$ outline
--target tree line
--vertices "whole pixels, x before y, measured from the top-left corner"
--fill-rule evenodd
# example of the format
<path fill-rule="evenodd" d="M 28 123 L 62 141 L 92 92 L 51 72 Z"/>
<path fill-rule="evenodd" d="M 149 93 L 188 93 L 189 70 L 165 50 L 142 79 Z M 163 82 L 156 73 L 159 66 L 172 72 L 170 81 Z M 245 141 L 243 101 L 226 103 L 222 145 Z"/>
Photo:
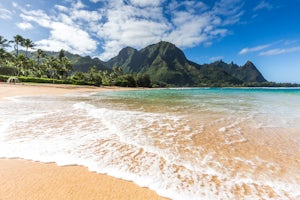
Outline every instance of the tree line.
<path fill-rule="evenodd" d="M 124 74 L 121 67 L 115 67 L 111 70 L 98 70 L 96 66 L 91 66 L 87 72 L 75 71 L 69 58 L 67 58 L 63 49 L 60 50 L 58 56 L 51 55 L 47 55 L 45 51 L 41 49 L 35 49 L 36 44 L 31 40 L 20 35 L 15 35 L 12 40 L 8 40 L 1 36 L 0 37 L 0 80 L 5 81 L 11 76 L 17 76 L 21 81 L 36 82 L 41 82 L 50 83 L 48 82 L 94 85 L 99 86 L 104 85 L 109 86 L 140 87 L 151 87 L 150 77 L 147 75 Z M 9 52 L 7 51 L 13 47 L 14 51 Z M 34 49 L 34 53 L 29 53 L 29 51 Z"/>

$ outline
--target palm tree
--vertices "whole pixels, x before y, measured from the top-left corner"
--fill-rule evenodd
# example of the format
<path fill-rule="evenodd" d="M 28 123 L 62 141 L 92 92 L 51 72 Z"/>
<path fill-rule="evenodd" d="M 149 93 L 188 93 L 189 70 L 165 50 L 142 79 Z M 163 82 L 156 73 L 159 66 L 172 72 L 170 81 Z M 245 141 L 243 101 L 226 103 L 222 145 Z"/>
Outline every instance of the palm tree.
<path fill-rule="evenodd" d="M 5 48 L 10 46 L 9 44 L 10 42 L 2 36 L 0 36 L 0 64 L 2 64 L 6 62 L 8 55 L 8 54 L 5 50 Z"/>
<path fill-rule="evenodd" d="M 4 64 L 7 56 L 7 52 L 2 48 L 0 48 L 0 64 Z"/>
<path fill-rule="evenodd" d="M 89 68 L 88 72 L 86 73 L 87 77 L 87 81 L 91 84 L 95 85 L 96 86 L 100 86 L 102 83 L 102 73 L 98 70 L 96 66 L 94 64 L 94 66 Z"/>
<path fill-rule="evenodd" d="M 59 67 L 60 74 L 62 77 L 62 79 L 66 79 L 68 74 L 68 72 L 70 72 L 73 68 L 73 67 L 70 61 L 67 57 L 62 57 L 60 60 L 60 69 Z"/>
<path fill-rule="evenodd" d="M 17 76 L 18 75 L 19 76 L 22 70 L 22 74 L 24 74 L 24 68 L 27 64 L 28 62 L 28 60 L 23 54 L 19 54 L 16 58 L 15 62 L 18 72 Z"/>
<path fill-rule="evenodd" d="M 12 41 L 9 41 L 2 36 L 0 36 L 0 48 L 3 49 L 1 48 L 6 49 L 4 48 L 11 46 L 8 44 Z"/>
<path fill-rule="evenodd" d="M 47 55 L 42 49 L 38 49 L 37 52 L 37 65 L 38 69 L 40 65 L 40 60 L 41 58 L 45 58 Z"/>
<path fill-rule="evenodd" d="M 19 45 L 23 46 L 24 40 L 24 39 L 21 35 L 18 35 L 14 36 L 14 44 L 15 42 L 14 48 L 16 52 L 16 56 L 18 57 L 19 51 Z"/>
<path fill-rule="evenodd" d="M 59 53 L 59 60 L 62 61 L 62 60 L 65 56 L 65 52 L 62 48 Z"/>
<path fill-rule="evenodd" d="M 26 50 L 25 56 L 28 57 L 28 49 L 31 48 L 32 48 L 36 45 L 29 39 L 24 39 L 23 44 L 25 46 Z"/>
<path fill-rule="evenodd" d="M 47 69 L 46 69 L 48 72 L 48 77 L 52 78 L 54 78 L 52 79 L 57 78 L 59 65 L 59 61 L 56 57 L 52 56 L 48 57 L 47 56 L 45 64 Z M 53 81 L 54 83 L 54 80 Z"/>
<path fill-rule="evenodd" d="M 66 79 L 68 74 L 68 72 L 70 72 L 73 68 L 73 67 L 70 60 L 65 56 L 65 51 L 62 49 L 61 49 L 58 56 L 60 66 L 59 67 L 58 72 L 62 79 Z"/>
<path fill-rule="evenodd" d="M 111 85 L 112 81 L 110 75 L 106 69 L 105 71 L 101 71 L 100 74 L 101 76 L 103 86 L 104 85 Z"/>

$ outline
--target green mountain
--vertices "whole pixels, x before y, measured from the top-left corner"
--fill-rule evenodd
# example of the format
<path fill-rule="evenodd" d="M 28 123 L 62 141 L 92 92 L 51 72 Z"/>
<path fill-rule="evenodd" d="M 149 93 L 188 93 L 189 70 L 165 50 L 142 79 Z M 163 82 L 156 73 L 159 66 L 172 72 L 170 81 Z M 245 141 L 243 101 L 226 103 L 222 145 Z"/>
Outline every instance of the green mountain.
<path fill-rule="evenodd" d="M 109 60 L 106 64 L 107 67 L 112 69 L 114 66 L 121 67 L 122 67 L 124 73 L 136 73 L 138 72 L 142 62 L 143 62 L 143 57 L 141 53 L 135 49 L 131 47 L 126 47 L 121 50 L 117 56 Z"/>
<path fill-rule="evenodd" d="M 131 47 L 127 47 L 121 50 L 117 56 L 106 62 L 106 66 L 111 69 L 115 66 L 121 67 L 125 73 L 146 74 L 150 76 L 152 82 L 160 83 L 177 86 L 193 86 L 218 85 L 233 85 L 251 82 L 265 82 L 266 80 L 254 65 L 254 64 L 249 61 L 242 67 L 232 63 L 230 64 L 220 61 L 209 64 L 200 65 L 190 61 L 186 58 L 183 52 L 173 44 L 168 42 L 159 42 L 159 43 L 147 46 L 139 51 Z"/>
<path fill-rule="evenodd" d="M 179 49 L 173 44 L 166 42 L 160 42 L 160 43 L 149 46 L 138 51 L 130 47 L 125 48 L 115 57 L 111 59 L 106 63 L 107 67 L 111 68 L 115 66 L 121 67 L 125 73 L 146 74 L 150 76 L 153 82 L 170 84 L 173 85 L 179 85 L 183 86 L 187 85 L 194 85 L 196 78 L 195 76 L 200 66 L 187 60 L 183 52 Z"/>
<path fill-rule="evenodd" d="M 208 65 L 223 69 L 225 71 L 230 74 L 234 77 L 244 82 L 266 82 L 266 80 L 259 71 L 253 63 L 249 61 L 247 61 L 245 65 L 241 66 L 239 66 L 233 63 L 228 64 L 222 61 L 218 61 L 210 64 L 206 64 Z"/>
<path fill-rule="evenodd" d="M 162 86 L 168 85 L 179 86 L 222 86 L 239 85 L 247 83 L 258 83 L 267 82 L 266 80 L 252 62 L 248 61 L 243 66 L 239 66 L 233 63 L 229 64 L 221 61 L 201 65 L 188 60 L 182 50 L 181 50 L 171 43 L 162 41 L 156 44 L 150 45 L 140 50 L 137 50 L 131 47 L 127 47 L 121 50 L 118 55 L 105 62 L 97 58 L 92 58 L 89 56 L 82 56 L 65 52 L 65 56 L 69 58 L 75 71 L 87 72 L 91 66 L 96 66 L 97 69 L 102 70 L 112 71 L 114 67 L 121 67 L 124 74 L 129 74 L 146 75 L 150 78 L 152 83 Z M 58 56 L 60 52 L 44 52 L 49 56 Z M 36 58 L 36 52 L 33 52 L 29 57 Z"/>
<path fill-rule="evenodd" d="M 73 66 L 74 70 L 75 71 L 79 71 L 86 72 L 88 71 L 90 67 L 96 66 L 97 69 L 102 70 L 108 70 L 110 69 L 106 67 L 105 62 L 102 61 L 98 58 L 92 58 L 89 56 L 82 57 L 82 56 L 76 54 L 72 54 L 68 52 L 65 52 L 65 56 L 70 60 Z"/>

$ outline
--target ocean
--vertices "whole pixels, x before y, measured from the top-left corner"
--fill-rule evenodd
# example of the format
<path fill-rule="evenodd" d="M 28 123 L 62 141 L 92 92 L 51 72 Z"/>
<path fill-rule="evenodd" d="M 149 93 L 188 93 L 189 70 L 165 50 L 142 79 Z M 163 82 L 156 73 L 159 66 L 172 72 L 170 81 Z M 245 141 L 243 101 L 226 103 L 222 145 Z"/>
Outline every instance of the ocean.
<path fill-rule="evenodd" d="M 94 93 L 85 93 L 57 96 L 13 97 L 8 101 L 0 102 L 0 158 L 21 158 L 44 162 L 55 162 L 59 165 L 82 165 L 88 167 L 90 171 L 106 174 L 119 178 L 132 181 L 143 187 L 149 187 L 162 196 L 177 200 L 190 199 L 300 199 L 300 88 L 172 88 L 129 91 L 118 91 Z"/>

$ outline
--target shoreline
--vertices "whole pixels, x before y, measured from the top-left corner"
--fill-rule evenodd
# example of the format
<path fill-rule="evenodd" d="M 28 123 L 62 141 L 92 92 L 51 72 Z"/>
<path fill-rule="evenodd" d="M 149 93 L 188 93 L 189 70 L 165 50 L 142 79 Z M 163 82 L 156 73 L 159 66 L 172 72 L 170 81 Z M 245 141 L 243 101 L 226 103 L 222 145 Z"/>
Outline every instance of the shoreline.
<path fill-rule="evenodd" d="M 32 161 L 19 158 L 0 158 L 0 199 L 117 199 L 137 199 L 166 200 L 167 198 L 161 197 L 154 191 L 148 188 L 141 187 L 133 182 L 121 179 L 115 178 L 111 176 L 97 173 L 89 171 L 87 167 L 74 165 L 75 166 L 59 166 L 55 163 L 45 163 Z M 12 84 L 0 83 L 0 101 L 6 101 L 8 97 L 20 96 L 63 95 L 78 93 L 126 90 L 136 90 L 141 88 L 100 87 L 88 86 L 84 86 L 41 84 Z"/>
<path fill-rule="evenodd" d="M 143 88 L 130 88 L 111 86 L 98 87 L 94 86 L 69 85 L 65 84 L 44 84 L 32 83 L 34 84 L 23 83 L 19 84 L 19 83 L 15 84 L 1 83 L 0 81 L 0 101 L 2 101 L 6 99 L 7 98 L 17 96 L 30 96 L 53 95 L 64 95 L 78 93 L 96 92 L 109 91 L 132 90 L 138 90 Z"/>
<path fill-rule="evenodd" d="M 0 158 L 0 185 L 0 199 L 65 199 L 92 199 L 129 200 L 133 199 L 140 200 L 166 200 L 166 198 L 158 196 L 155 192 L 147 188 L 140 187 L 133 182 L 117 178 L 107 175 L 89 171 L 87 167 L 75 165 L 59 166 L 55 163 L 45 163 L 39 162 L 16 158 L 11 159 L 7 158 Z"/>

